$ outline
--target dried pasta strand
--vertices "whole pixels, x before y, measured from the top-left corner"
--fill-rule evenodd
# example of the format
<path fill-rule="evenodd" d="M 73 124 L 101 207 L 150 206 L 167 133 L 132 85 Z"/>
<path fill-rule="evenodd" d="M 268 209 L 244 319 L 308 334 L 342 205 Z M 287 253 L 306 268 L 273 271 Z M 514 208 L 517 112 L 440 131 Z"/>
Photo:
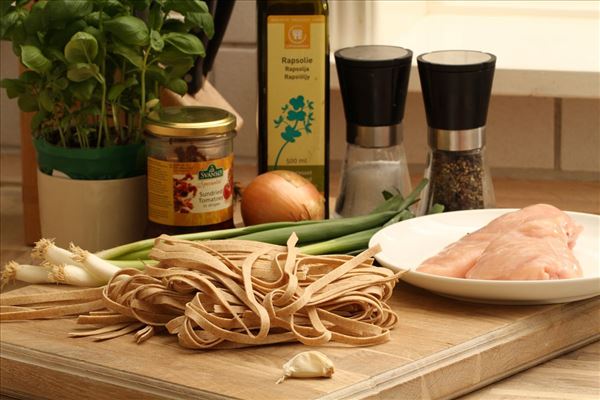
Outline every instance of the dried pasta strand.
<path fill-rule="evenodd" d="M 373 266 L 373 256 L 380 250 L 376 246 L 354 257 L 344 255 L 310 256 L 301 254 L 296 247 L 297 238 L 293 234 L 285 246 L 235 240 L 192 242 L 161 235 L 156 241 L 149 257 L 159 262 L 143 271 L 122 269 L 102 288 L 40 295 L 0 297 L 0 316 L 1 320 L 47 318 L 78 314 L 77 324 L 94 326 L 88 330 L 73 332 L 72 337 L 89 337 L 94 340 L 107 340 L 133 333 L 136 342 L 141 343 L 149 339 L 162 327 L 169 333 L 177 336 L 181 346 L 193 349 L 232 348 L 298 341 L 307 345 L 324 345 L 331 343 L 354 346 L 367 346 L 389 341 L 390 331 L 398 322 L 398 317 L 387 303 L 401 274 Z M 79 304 L 43 305 L 52 302 L 72 302 L 79 300 Z"/>

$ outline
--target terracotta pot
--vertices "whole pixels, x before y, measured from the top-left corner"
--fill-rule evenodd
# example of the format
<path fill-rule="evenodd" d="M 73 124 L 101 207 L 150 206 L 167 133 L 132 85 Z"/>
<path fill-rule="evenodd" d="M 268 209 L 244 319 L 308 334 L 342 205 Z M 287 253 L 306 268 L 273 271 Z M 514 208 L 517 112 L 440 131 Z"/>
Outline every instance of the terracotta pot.
<path fill-rule="evenodd" d="M 71 242 L 88 251 L 97 251 L 142 239 L 147 221 L 146 175 L 129 178 L 104 180 L 85 180 L 71 179 L 47 175 L 38 170 L 38 184 L 41 233 L 43 238 L 55 238 L 58 246 L 65 247 Z"/>

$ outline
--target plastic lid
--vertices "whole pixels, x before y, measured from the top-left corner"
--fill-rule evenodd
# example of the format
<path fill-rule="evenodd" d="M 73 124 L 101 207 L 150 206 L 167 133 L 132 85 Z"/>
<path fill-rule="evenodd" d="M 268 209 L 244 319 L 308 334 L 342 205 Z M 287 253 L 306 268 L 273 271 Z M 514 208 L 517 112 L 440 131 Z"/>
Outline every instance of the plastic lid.
<path fill-rule="evenodd" d="M 496 58 L 493 54 L 469 50 L 446 50 L 422 54 L 417 57 L 420 78 L 428 125 L 433 128 L 448 130 L 461 130 L 472 129 L 485 126 L 486 122 L 495 66 Z"/>
<path fill-rule="evenodd" d="M 176 106 L 172 107 L 166 107 L 147 115 L 145 129 L 150 132 L 158 136 L 179 137 L 187 137 L 206 136 L 231 132 L 235 129 L 236 123 L 236 117 L 231 113 L 225 110 L 213 107 L 191 106 Z"/>
<path fill-rule="evenodd" d="M 405 103 L 412 58 L 412 51 L 401 47 L 372 45 L 367 45 L 341 49 L 335 52 L 336 66 L 343 100 L 346 119 L 348 123 L 361 126 L 389 126 L 398 124 L 403 120 Z"/>

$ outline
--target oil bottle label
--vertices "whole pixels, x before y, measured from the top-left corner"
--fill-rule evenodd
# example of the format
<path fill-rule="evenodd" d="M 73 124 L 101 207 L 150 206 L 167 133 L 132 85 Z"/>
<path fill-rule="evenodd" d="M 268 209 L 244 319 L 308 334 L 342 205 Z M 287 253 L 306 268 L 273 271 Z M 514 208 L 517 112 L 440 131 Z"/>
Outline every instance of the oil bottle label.
<path fill-rule="evenodd" d="M 267 84 L 268 170 L 284 169 L 296 172 L 313 182 L 320 192 L 324 192 L 325 178 L 325 150 L 326 140 L 325 127 L 326 71 L 325 67 L 326 42 L 326 17 L 322 15 L 316 16 L 277 16 L 268 16 L 267 24 L 268 70 Z"/>
<path fill-rule="evenodd" d="M 199 226 L 217 224 L 233 218 L 233 155 L 224 158 L 199 162 L 179 162 L 165 161 L 150 157 L 148 159 L 148 214 L 151 221 L 160 224 L 174 226 Z"/>

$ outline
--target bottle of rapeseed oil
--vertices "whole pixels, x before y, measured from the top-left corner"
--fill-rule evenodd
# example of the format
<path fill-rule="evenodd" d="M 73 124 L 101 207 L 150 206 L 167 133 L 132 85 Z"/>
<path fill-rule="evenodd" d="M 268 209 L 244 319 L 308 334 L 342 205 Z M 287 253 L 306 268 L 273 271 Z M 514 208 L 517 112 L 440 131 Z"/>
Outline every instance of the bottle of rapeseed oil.
<path fill-rule="evenodd" d="M 328 32 L 328 0 L 257 0 L 258 41 L 259 107 L 258 133 L 259 137 L 258 152 L 259 173 L 277 169 L 291 170 L 300 174 L 312 182 L 324 196 L 326 201 L 326 217 L 328 213 L 329 181 L 329 55 Z"/>

